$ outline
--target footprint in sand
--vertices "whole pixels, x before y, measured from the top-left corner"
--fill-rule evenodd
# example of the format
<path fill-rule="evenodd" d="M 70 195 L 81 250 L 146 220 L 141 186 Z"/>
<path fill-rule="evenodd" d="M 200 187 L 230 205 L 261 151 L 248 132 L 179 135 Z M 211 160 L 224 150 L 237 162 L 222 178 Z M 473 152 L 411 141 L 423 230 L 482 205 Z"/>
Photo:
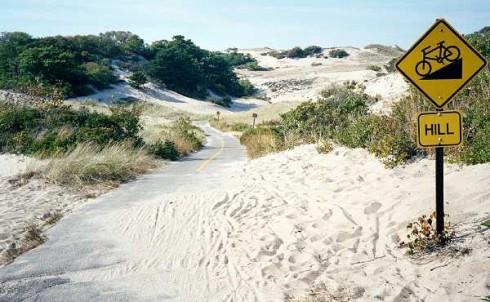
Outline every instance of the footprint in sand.
<path fill-rule="evenodd" d="M 337 242 L 341 243 L 353 238 L 356 238 L 362 235 L 362 227 L 359 227 L 352 233 L 341 231 L 338 235 L 336 241 Z"/>
<path fill-rule="evenodd" d="M 364 213 L 367 214 L 373 214 L 377 212 L 381 207 L 382 206 L 381 203 L 377 202 L 374 202 L 369 205 L 369 206 L 364 209 Z"/>

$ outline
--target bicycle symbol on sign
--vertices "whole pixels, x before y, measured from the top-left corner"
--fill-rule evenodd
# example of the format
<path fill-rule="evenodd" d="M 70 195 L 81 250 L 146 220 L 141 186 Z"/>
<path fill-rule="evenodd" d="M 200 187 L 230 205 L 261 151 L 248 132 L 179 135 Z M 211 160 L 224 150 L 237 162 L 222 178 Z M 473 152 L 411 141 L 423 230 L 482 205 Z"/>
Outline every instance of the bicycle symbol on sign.
<path fill-rule="evenodd" d="M 431 73 L 432 69 L 431 61 L 435 61 L 440 64 L 445 64 L 445 61 L 452 62 L 458 60 L 460 57 L 460 49 L 455 46 L 444 46 L 445 41 L 441 41 L 432 50 L 430 45 L 422 50 L 423 58 L 421 61 L 416 64 L 415 69 L 416 73 L 421 76 L 425 76 Z"/>

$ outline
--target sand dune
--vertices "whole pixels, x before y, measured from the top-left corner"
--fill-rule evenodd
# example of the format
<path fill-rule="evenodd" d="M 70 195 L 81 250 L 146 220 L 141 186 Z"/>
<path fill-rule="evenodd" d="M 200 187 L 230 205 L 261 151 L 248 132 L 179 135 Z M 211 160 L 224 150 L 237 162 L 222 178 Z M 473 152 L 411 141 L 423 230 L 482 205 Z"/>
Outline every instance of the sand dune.
<path fill-rule="evenodd" d="M 215 210 L 228 219 L 234 230 L 228 240 L 228 247 L 233 251 L 229 258 L 240 265 L 239 271 L 253 279 L 261 291 L 275 297 L 286 295 L 291 298 L 305 297 L 314 283 L 323 297 L 359 298 L 359 301 L 383 300 L 392 301 L 471 301 L 487 295 L 490 287 L 489 233 L 480 226 L 482 219 L 489 217 L 490 200 L 488 191 L 490 171 L 488 164 L 468 167 L 448 165 L 446 169 L 446 207 L 451 222 L 455 224 L 459 236 L 455 246 L 462 250 L 466 247 L 472 250 L 469 256 L 462 256 L 455 252 L 419 259 L 409 259 L 393 240 L 396 235 L 403 235 L 406 225 L 421 215 L 430 213 L 434 207 L 434 161 L 426 159 L 392 170 L 386 169 L 375 157 L 360 149 L 337 148 L 327 155 L 317 155 L 313 145 L 250 161 L 235 178 L 244 185 L 231 200 L 220 203 Z"/>
<path fill-rule="evenodd" d="M 284 58 L 280 60 L 264 53 L 271 52 L 271 48 L 238 50 L 243 53 L 247 53 L 259 61 L 259 65 L 271 69 L 267 71 L 258 71 L 236 70 L 240 75 L 249 79 L 255 85 L 265 92 L 272 102 L 294 102 L 317 98 L 321 90 L 332 85 L 340 85 L 344 82 L 353 80 L 366 86 L 366 92 L 373 96 L 379 96 L 381 102 L 373 107 L 376 112 L 384 112 L 389 110 L 389 104 L 403 96 L 409 86 L 398 73 L 387 73 L 385 66 L 389 61 L 403 54 L 399 49 L 379 46 L 382 48 L 368 48 L 340 47 L 349 53 L 349 57 L 341 58 L 326 58 L 331 49 L 324 49 L 321 57 L 310 57 L 298 59 Z M 381 71 L 374 71 L 368 68 L 373 65 L 379 67 Z"/>
<path fill-rule="evenodd" d="M 30 157 L 7 154 L 0 154 L 0 165 L 2 168 L 0 171 L 0 265 L 8 263 L 20 254 L 31 248 L 33 243 L 25 238 L 29 226 L 34 226 L 42 231 L 52 226 L 53 220 L 59 219 L 57 215 L 63 215 L 75 209 L 87 201 L 82 194 L 55 185 L 49 184 L 40 179 L 31 179 L 27 181 L 17 181 L 16 176 L 25 172 L 28 166 L 36 164 L 38 161 Z"/>

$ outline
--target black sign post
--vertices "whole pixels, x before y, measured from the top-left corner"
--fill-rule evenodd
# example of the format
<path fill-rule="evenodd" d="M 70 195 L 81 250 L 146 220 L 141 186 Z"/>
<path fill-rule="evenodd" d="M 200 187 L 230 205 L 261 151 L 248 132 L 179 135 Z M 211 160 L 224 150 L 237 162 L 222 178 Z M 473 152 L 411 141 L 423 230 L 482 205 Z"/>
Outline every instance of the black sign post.
<path fill-rule="evenodd" d="M 436 193 L 436 228 L 437 234 L 442 241 L 444 236 L 442 236 L 444 228 L 444 147 L 435 147 L 436 157 L 436 165 L 435 169 L 436 177 L 435 181 Z M 442 111 L 442 109 L 437 109 L 437 111 Z"/>
<path fill-rule="evenodd" d="M 396 69 L 427 97 L 437 109 L 438 116 L 445 114 L 446 118 L 459 115 L 459 119 L 444 119 L 445 127 L 442 131 L 439 119 L 428 128 L 425 123 L 425 134 L 421 132 L 421 118 L 424 114 L 418 116 L 418 141 L 419 147 L 435 147 L 436 163 L 435 169 L 436 175 L 435 179 L 436 195 L 436 231 L 439 238 L 443 241 L 444 223 L 444 146 L 457 145 L 461 144 L 462 130 L 461 115 L 442 111 L 443 109 L 463 87 L 487 65 L 485 58 L 480 54 L 453 28 L 443 19 L 438 19 L 434 24 L 404 55 L 396 64 Z M 455 125 L 459 125 L 459 135 L 454 131 L 449 131 L 450 123 L 453 130 Z M 432 140 L 437 132 L 436 141 Z M 429 135 L 427 129 L 431 129 L 431 135 Z"/>
<path fill-rule="evenodd" d="M 254 113 L 252 114 L 253 120 L 252 128 L 255 128 L 255 122 L 258 115 L 256 114 L 258 113 Z"/>

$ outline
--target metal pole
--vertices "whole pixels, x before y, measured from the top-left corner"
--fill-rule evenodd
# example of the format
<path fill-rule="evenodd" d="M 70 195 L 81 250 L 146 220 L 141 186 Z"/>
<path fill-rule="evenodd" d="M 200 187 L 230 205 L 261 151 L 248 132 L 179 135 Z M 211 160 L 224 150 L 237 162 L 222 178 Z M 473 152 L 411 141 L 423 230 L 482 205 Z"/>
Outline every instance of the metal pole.
<path fill-rule="evenodd" d="M 444 227 L 444 177 L 443 173 L 444 169 L 443 165 L 444 161 L 444 147 L 436 147 L 436 225 L 437 235 L 440 236 L 442 235 Z"/>
<path fill-rule="evenodd" d="M 255 116 L 253 119 L 253 123 L 252 128 L 255 128 Z"/>
<path fill-rule="evenodd" d="M 444 147 L 435 147 L 436 155 L 436 178 L 435 182 L 436 190 L 436 230 L 438 236 L 442 236 L 444 228 Z M 442 109 L 437 109 L 437 111 L 442 111 Z"/>

